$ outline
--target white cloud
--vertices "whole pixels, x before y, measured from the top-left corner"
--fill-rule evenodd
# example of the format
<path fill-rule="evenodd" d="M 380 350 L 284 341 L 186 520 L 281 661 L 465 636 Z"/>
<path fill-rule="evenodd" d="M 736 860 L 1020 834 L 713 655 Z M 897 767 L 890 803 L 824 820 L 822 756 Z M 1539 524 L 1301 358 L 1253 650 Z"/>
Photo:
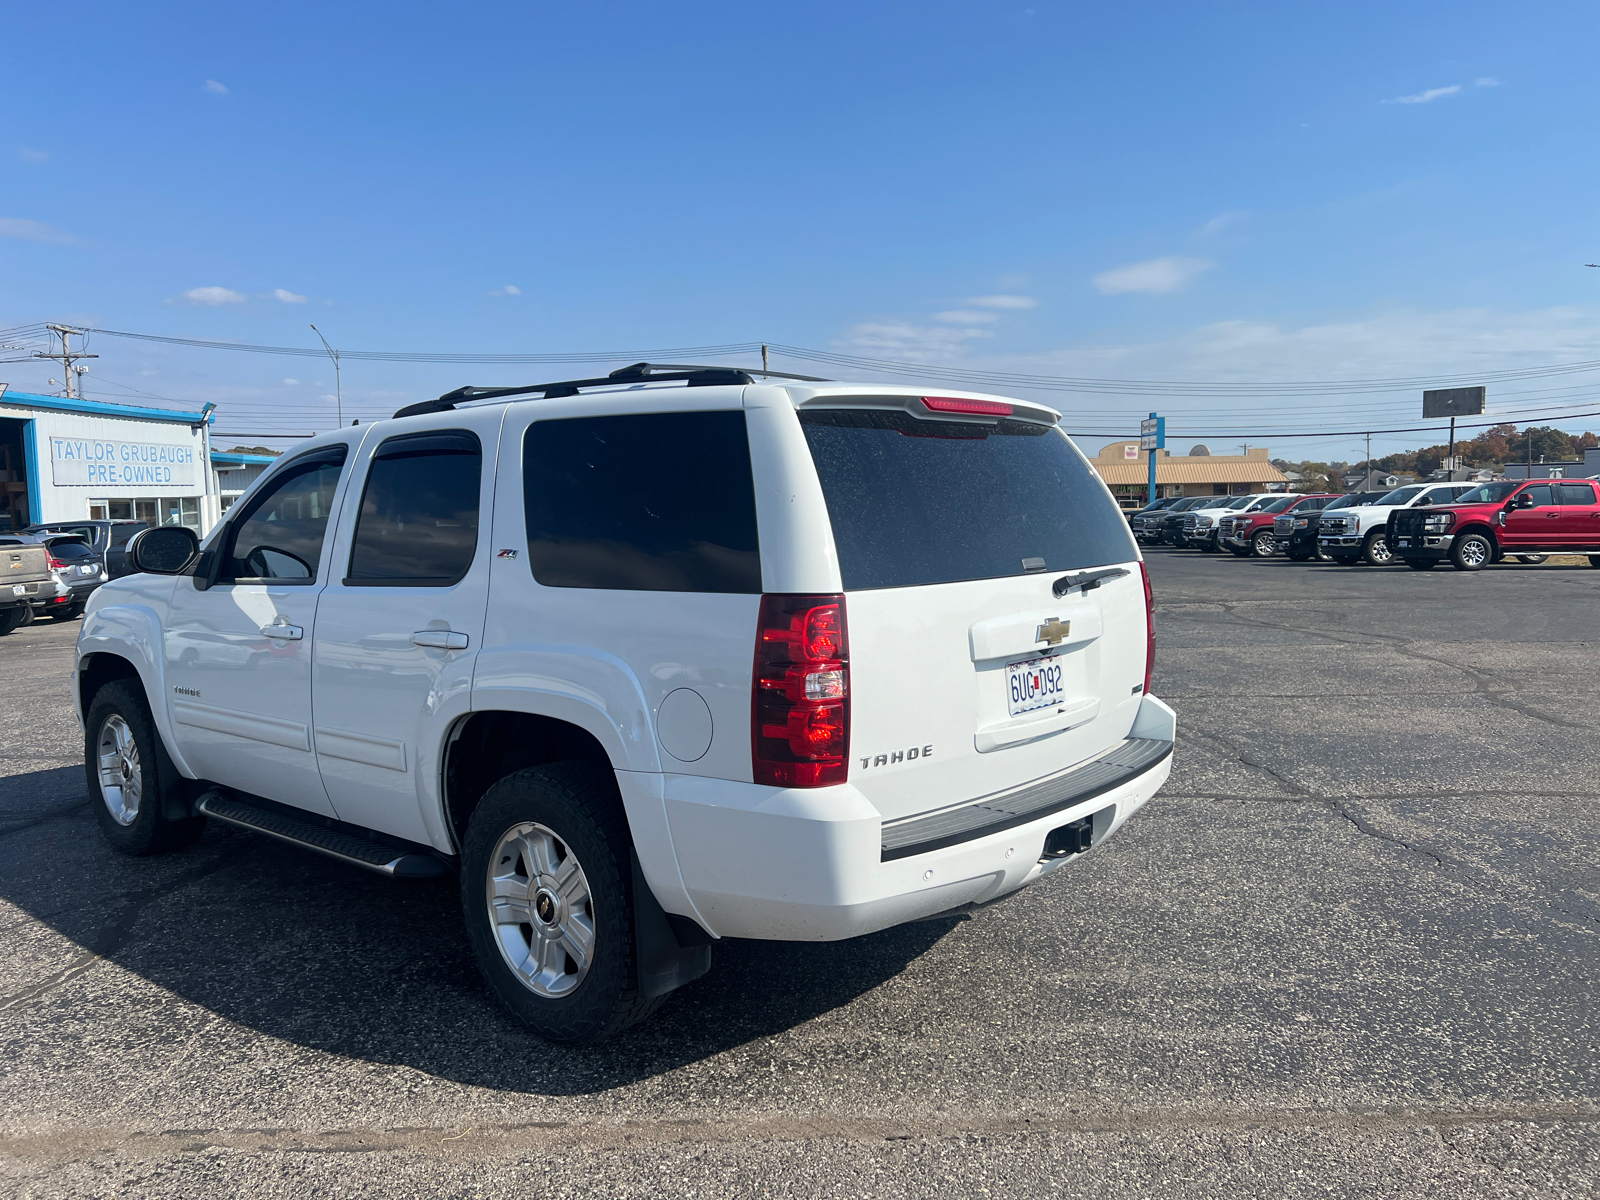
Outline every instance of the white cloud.
<path fill-rule="evenodd" d="M 35 149 L 24 145 L 18 148 L 18 156 L 22 161 L 30 163 L 40 163 L 48 160 L 50 156 L 48 152 Z"/>
<path fill-rule="evenodd" d="M 1038 302 L 1036 298 L 1024 295 L 1003 294 L 973 297 L 969 297 L 964 303 L 978 307 L 1009 310 L 1025 310 L 1035 308 Z"/>
<path fill-rule="evenodd" d="M 949 359 L 971 339 L 992 337 L 992 330 L 971 328 L 925 327 L 905 322 L 860 323 L 846 332 L 845 336 L 834 343 L 837 348 L 866 356 L 884 356 L 922 361 Z"/>
<path fill-rule="evenodd" d="M 332 403 L 338 402 L 339 398 L 336 393 L 328 393 L 321 396 L 322 400 Z"/>
<path fill-rule="evenodd" d="M 998 317 L 996 313 L 971 310 L 950 310 L 932 314 L 934 320 L 956 324 L 974 324 L 991 323 L 997 321 Z"/>
<path fill-rule="evenodd" d="M 204 90 L 208 93 L 218 95 L 225 95 L 229 94 L 229 89 L 224 85 L 218 81 L 207 79 L 204 85 Z"/>
<path fill-rule="evenodd" d="M 522 294 L 521 289 L 515 285 L 507 284 L 504 287 L 490 290 L 487 294 L 491 296 L 518 296 Z"/>
<path fill-rule="evenodd" d="M 1102 294 L 1117 294 L 1134 292 L 1160 294 L 1172 292 L 1215 265 L 1211 261 L 1201 258 L 1169 256 L 1115 268 L 1095 275 L 1092 282 Z"/>
<path fill-rule="evenodd" d="M 278 300 L 285 303 L 298 304 L 303 304 L 307 302 L 307 297 L 303 295 L 297 294 L 283 288 L 275 288 L 272 294 Z"/>
<path fill-rule="evenodd" d="M 218 306 L 241 303 L 248 299 L 245 295 L 224 287 L 210 286 L 191 289 L 182 294 L 182 299 L 192 304 L 204 306 Z"/>
<path fill-rule="evenodd" d="M 71 236 L 45 223 L 19 218 L 0 218 L 0 237 L 7 237 L 39 242 L 59 244 L 71 244 L 75 241 Z"/>
<path fill-rule="evenodd" d="M 1479 87 L 1495 87 L 1500 86 L 1500 82 L 1496 77 L 1478 77 L 1474 82 L 1474 86 Z"/>
<path fill-rule="evenodd" d="M 1221 213 L 1207 221 L 1200 231 L 1201 236 L 1206 237 L 1214 236 L 1228 228 L 1243 221 L 1248 215 L 1244 210 L 1228 210 Z"/>
<path fill-rule="evenodd" d="M 282 382 L 286 385 L 291 386 L 299 386 L 299 380 L 291 378 L 284 378 Z"/>
<path fill-rule="evenodd" d="M 1432 88 L 1416 94 L 1396 97 L 1383 103 L 1412 104 L 1426 104 L 1440 98 L 1456 94 L 1461 90 L 1460 85 L 1451 85 L 1446 87 Z"/>

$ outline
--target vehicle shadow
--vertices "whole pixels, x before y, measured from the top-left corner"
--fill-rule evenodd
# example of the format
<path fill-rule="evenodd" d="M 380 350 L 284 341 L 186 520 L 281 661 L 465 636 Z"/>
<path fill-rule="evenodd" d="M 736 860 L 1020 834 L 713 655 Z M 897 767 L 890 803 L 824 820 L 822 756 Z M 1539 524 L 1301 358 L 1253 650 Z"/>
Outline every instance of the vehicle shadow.
<path fill-rule="evenodd" d="M 113 853 L 99 835 L 78 766 L 0 778 L 0 897 L 84 949 L 178 997 L 239 1025 L 297 1045 L 377 1064 L 411 1068 L 473 1086 L 547 1095 L 588 1094 L 644 1080 L 788 1029 L 838 1009 L 902 972 L 964 918 L 929 920 L 841 943 L 816 944 L 726 941 L 715 946 L 711 974 L 671 995 L 651 1019 L 602 1047 L 556 1047 L 529 1033 L 501 1010 L 482 983 L 465 943 L 456 881 L 394 882 L 252 834 L 213 826 L 194 847 L 158 858 L 130 859 Z M 70 996 L 25 980 L 31 1004 L 70 1004 Z M 129 989 L 125 1004 L 139 1010 L 152 1004 L 149 991 L 133 980 L 109 985 Z"/>

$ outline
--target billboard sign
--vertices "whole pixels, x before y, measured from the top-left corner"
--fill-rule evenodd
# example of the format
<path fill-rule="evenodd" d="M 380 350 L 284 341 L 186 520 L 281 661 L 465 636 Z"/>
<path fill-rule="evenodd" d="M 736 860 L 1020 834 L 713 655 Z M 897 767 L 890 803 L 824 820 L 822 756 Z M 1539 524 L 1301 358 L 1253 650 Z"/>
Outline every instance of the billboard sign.
<path fill-rule="evenodd" d="M 1164 448 L 1164 418 L 1154 417 L 1141 421 L 1141 441 L 1140 450 L 1147 451 Z"/>
<path fill-rule="evenodd" d="M 1486 386 L 1476 386 L 1445 389 L 1424 390 L 1423 395 L 1423 418 L 1449 418 L 1483 414 L 1486 407 Z"/>

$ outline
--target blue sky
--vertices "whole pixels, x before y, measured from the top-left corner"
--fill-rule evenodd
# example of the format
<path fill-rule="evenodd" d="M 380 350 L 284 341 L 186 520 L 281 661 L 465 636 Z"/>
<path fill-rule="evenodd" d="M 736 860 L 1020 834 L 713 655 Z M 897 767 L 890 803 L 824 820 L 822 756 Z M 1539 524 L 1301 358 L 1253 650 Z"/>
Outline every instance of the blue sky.
<path fill-rule="evenodd" d="M 470 351 L 636 350 L 762 340 L 917 362 L 1129 379 L 1256 381 L 1452 375 L 1600 358 L 1599 242 L 1596 139 L 1600 10 L 1591 4 L 871 4 L 802 5 L 82 5 L 71 11 L 9 8 L 0 153 L 0 327 L 52 320 L 193 338 L 315 346 L 311 320 L 345 349 Z M 327 429 L 332 374 L 313 360 L 192 350 L 96 337 L 89 395 L 219 400 L 224 431 Z M 1095 446 L 1154 406 L 1172 414 L 1176 449 L 1203 433 L 1216 450 L 1258 428 L 1336 429 L 1418 423 L 1416 391 L 1336 397 L 1191 399 L 1044 393 Z M 463 383 L 526 382 L 590 369 L 347 363 L 345 409 L 365 418 Z M 1600 409 L 1600 372 L 1491 388 L 1491 410 Z M 1352 438 L 1273 438 L 1273 453 L 1355 459 Z M 48 367 L 0 366 L 13 388 L 47 390 Z M 1374 450 L 1433 440 L 1400 434 Z"/>

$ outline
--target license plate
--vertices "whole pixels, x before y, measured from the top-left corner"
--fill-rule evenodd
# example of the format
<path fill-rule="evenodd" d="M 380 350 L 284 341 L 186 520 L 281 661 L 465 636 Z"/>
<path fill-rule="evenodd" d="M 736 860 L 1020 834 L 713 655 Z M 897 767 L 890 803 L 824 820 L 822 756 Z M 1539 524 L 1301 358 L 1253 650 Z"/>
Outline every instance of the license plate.
<path fill-rule="evenodd" d="M 1064 700 L 1062 664 L 1060 658 L 1042 657 L 1008 664 L 1006 668 L 1007 701 L 1009 714 L 1015 716 L 1057 705 Z"/>
<path fill-rule="evenodd" d="M 1403 547 L 1407 547 L 1411 544 L 1409 538 L 1399 538 L 1397 541 L 1397 545 Z"/>
<path fill-rule="evenodd" d="M 25 585 L 17 584 L 12 586 L 13 595 L 18 596 L 24 595 L 26 590 Z"/>

